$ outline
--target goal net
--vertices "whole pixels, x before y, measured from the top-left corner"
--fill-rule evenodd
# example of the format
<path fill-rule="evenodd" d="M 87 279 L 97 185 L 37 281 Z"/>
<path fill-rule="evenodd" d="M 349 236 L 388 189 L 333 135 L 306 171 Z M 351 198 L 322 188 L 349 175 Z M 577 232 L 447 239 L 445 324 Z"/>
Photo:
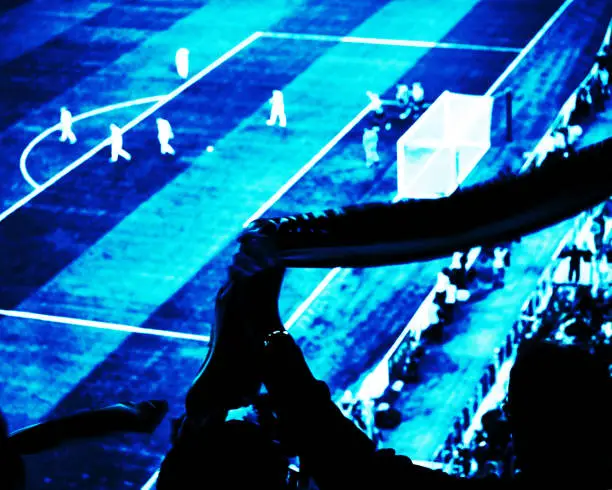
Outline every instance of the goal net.
<path fill-rule="evenodd" d="M 398 198 L 432 199 L 447 196 L 453 193 L 474 168 L 490 147 L 491 122 L 493 106 L 493 97 L 458 94 L 445 91 L 411 127 L 400 138 L 397 143 L 397 160 Z"/>

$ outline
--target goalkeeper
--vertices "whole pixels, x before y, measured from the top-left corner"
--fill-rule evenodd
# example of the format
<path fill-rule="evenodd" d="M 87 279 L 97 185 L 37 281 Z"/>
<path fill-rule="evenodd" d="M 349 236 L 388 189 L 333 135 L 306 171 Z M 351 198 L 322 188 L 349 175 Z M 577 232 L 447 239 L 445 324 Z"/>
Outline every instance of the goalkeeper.
<path fill-rule="evenodd" d="M 377 147 L 379 139 L 378 135 L 379 127 L 375 126 L 371 128 L 364 128 L 362 138 L 362 144 L 364 149 L 366 162 L 366 167 L 370 167 L 374 164 L 379 162 L 380 158 L 378 154 Z"/>
<path fill-rule="evenodd" d="M 211 413 L 220 413 L 255 397 L 262 380 L 268 391 L 274 412 L 286 436 L 281 442 L 292 446 L 320 489 L 387 488 L 423 489 L 428 488 L 564 488 L 599 489 L 610 488 L 609 463 L 612 459 L 611 387 L 607 366 L 576 346 L 560 346 L 549 344 L 523 344 L 512 371 L 506 408 L 513 433 L 514 451 L 522 473 L 510 482 L 493 478 L 485 480 L 468 480 L 415 465 L 408 457 L 396 455 L 392 449 L 376 450 L 375 444 L 344 416 L 331 399 L 328 387 L 313 376 L 300 349 L 281 323 L 277 306 L 284 270 L 271 268 L 266 254 L 251 250 L 248 255 L 240 253 L 236 256 L 229 281 L 217 298 L 217 323 L 212 348 L 187 396 L 186 417 L 177 441 L 204 426 Z"/>

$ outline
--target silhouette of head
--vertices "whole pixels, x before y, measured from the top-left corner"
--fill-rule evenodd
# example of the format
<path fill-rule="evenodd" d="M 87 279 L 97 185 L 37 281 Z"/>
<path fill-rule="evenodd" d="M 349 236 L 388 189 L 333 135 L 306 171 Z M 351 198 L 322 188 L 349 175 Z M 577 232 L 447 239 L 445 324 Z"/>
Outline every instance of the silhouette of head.
<path fill-rule="evenodd" d="M 607 364 L 581 346 L 573 345 L 560 345 L 545 341 L 529 340 L 522 344 L 511 372 L 506 410 L 513 435 L 513 444 L 518 463 L 526 479 L 571 482 L 581 482 L 580 488 L 590 488 L 607 477 L 606 472 L 612 460 L 612 454 L 610 442 L 612 436 L 610 378 Z"/>
<path fill-rule="evenodd" d="M 187 443 L 179 441 L 168 454 L 162 464 L 157 485 L 158 490 L 187 490 L 206 489 L 243 490 L 249 488 L 260 488 L 270 490 L 285 489 L 288 470 L 288 461 L 278 444 L 259 426 L 250 422 L 232 420 L 207 430 L 195 442 Z"/>
<path fill-rule="evenodd" d="M 9 432 L 7 423 L 2 412 L 0 412 L 0 488 L 10 490 L 22 490 L 26 488 L 25 481 L 25 469 L 23 461 L 20 455 L 12 451 L 8 446 L 8 438 Z"/>

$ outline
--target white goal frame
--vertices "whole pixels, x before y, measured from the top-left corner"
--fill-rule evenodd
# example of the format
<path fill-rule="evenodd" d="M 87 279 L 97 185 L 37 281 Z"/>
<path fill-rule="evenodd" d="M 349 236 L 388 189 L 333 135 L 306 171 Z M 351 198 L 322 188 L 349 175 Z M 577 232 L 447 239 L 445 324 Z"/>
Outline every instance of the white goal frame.
<path fill-rule="evenodd" d="M 428 109 L 397 141 L 397 159 L 398 199 L 429 199 L 443 197 L 452 194 L 475 167 L 491 146 L 491 122 L 494 97 L 460 94 L 444 91 Z"/>

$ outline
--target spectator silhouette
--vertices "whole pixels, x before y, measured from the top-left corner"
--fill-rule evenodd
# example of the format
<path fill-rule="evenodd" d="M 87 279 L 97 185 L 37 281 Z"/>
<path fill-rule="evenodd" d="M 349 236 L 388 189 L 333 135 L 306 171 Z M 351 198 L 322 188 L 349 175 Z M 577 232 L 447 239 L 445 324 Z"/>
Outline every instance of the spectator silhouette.
<path fill-rule="evenodd" d="M 603 112 L 605 109 L 606 91 L 606 87 L 604 87 L 602 79 L 599 75 L 598 66 L 594 71 L 594 76 L 589 84 L 589 90 L 591 94 L 593 103 L 593 107 L 596 112 Z"/>
<path fill-rule="evenodd" d="M 569 125 L 581 125 L 590 120 L 592 115 L 592 107 L 593 101 L 591 95 L 587 86 L 582 86 L 578 91 L 574 110 L 570 116 Z"/>
<path fill-rule="evenodd" d="M 545 342 L 530 342 L 521 347 L 515 364 L 512 370 L 506 409 L 510 423 L 517 462 L 522 471 L 521 480 L 545 483 L 546 488 L 555 488 L 555 482 L 565 488 L 574 484 L 581 488 L 610 488 L 609 474 L 612 452 L 609 442 L 612 437 L 610 378 L 607 365 L 589 352 L 578 346 L 562 346 Z"/>
<path fill-rule="evenodd" d="M 612 73 L 612 51 L 609 44 L 606 44 L 597 54 L 596 59 L 596 63 L 600 66 L 605 68 Z"/>
<path fill-rule="evenodd" d="M 569 282 L 579 282 L 580 278 L 581 260 L 590 261 L 592 257 L 592 253 L 589 251 L 580 250 L 575 243 L 569 250 L 565 250 L 558 256 L 561 258 L 570 258 L 569 264 L 568 279 Z"/>
<path fill-rule="evenodd" d="M 610 488 L 607 471 L 612 457 L 612 451 L 608 443 L 612 438 L 610 382 L 606 365 L 575 346 L 563 346 L 531 341 L 521 346 L 511 377 L 508 401 L 505 408 L 513 438 L 513 445 L 521 473 L 511 482 L 498 480 L 493 474 L 487 482 L 470 481 L 414 465 L 407 457 L 395 455 L 391 449 L 376 450 L 372 442 L 342 416 L 339 410 L 331 401 L 327 387 L 313 377 L 297 345 L 287 334 L 269 344 L 266 354 L 265 381 L 281 419 L 290 426 L 300 457 L 307 460 L 313 477 L 321 490 L 336 488 L 430 488 L 434 486 L 445 488 L 504 488 L 509 485 L 518 488 L 569 488 L 565 485 L 573 482 L 575 488 Z"/>
<path fill-rule="evenodd" d="M 8 434 L 9 436 L 8 425 L 4 416 L 0 411 L 0 488 L 10 490 L 22 490 L 26 488 L 25 468 L 21 456 L 11 449 L 8 444 Z"/>
<path fill-rule="evenodd" d="M 234 272 L 234 279 L 241 274 L 242 299 L 233 305 L 247 304 L 236 312 L 229 298 L 238 298 L 228 293 L 217 301 L 217 331 L 239 343 L 255 342 L 256 362 L 284 439 L 288 440 L 320 490 L 363 488 L 389 489 L 394 488 L 553 488 L 612 489 L 608 463 L 612 460 L 611 381 L 607 364 L 577 346 L 561 346 L 534 340 L 522 342 L 511 374 L 508 400 L 504 408 L 508 421 L 519 474 L 511 480 L 500 480 L 494 471 L 485 481 L 469 480 L 413 464 L 408 457 L 396 455 L 393 449 L 381 449 L 348 419 L 332 400 L 329 388 L 313 375 L 300 348 L 283 327 L 277 304 L 284 273 L 283 269 L 262 270 L 261 259 L 244 256 L 234 261 L 246 272 Z M 282 488 L 288 465 L 283 453 L 258 426 L 241 425 L 234 427 L 228 422 L 183 434 L 163 464 L 158 488 L 199 488 L 197 484 L 212 488 Z M 226 385 L 231 364 L 241 365 L 240 350 L 227 343 L 217 343 L 213 355 L 224 359 L 225 366 L 207 377 L 199 376 L 190 390 L 197 392 L 204 386 Z M 204 415 L 206 405 L 192 397 L 191 413 Z M 235 379 L 231 386 L 249 386 Z M 230 281 L 227 286 L 230 290 L 236 285 Z"/>
<path fill-rule="evenodd" d="M 391 449 L 377 449 L 373 441 L 347 419 L 333 402 L 328 387 L 314 377 L 298 345 L 284 329 L 276 311 L 268 307 L 257 309 L 261 312 L 252 322 L 265 346 L 261 358 L 262 376 L 274 410 L 303 463 L 307 464 L 310 473 L 320 490 L 343 488 L 497 488 L 511 486 L 519 488 L 566 488 L 568 482 L 581 489 L 610 488 L 607 472 L 612 450 L 608 443 L 612 438 L 610 384 L 607 366 L 588 353 L 573 346 L 558 346 L 529 340 L 521 346 L 511 376 L 509 394 L 506 409 L 518 466 L 522 472 L 513 482 L 499 480 L 493 475 L 485 482 L 464 479 L 415 465 L 406 456 L 399 456 Z M 278 283 L 268 274 L 269 285 L 258 281 L 256 294 L 265 297 L 263 290 L 281 290 Z"/>
<path fill-rule="evenodd" d="M 268 433 L 257 424 L 240 420 L 226 420 L 222 419 L 208 424 L 195 434 L 176 442 L 162 463 L 156 489 L 161 490 L 220 489 L 227 490 L 242 490 L 252 488 L 271 490 L 285 489 L 289 470 L 289 462 L 278 442 L 273 440 Z"/>

